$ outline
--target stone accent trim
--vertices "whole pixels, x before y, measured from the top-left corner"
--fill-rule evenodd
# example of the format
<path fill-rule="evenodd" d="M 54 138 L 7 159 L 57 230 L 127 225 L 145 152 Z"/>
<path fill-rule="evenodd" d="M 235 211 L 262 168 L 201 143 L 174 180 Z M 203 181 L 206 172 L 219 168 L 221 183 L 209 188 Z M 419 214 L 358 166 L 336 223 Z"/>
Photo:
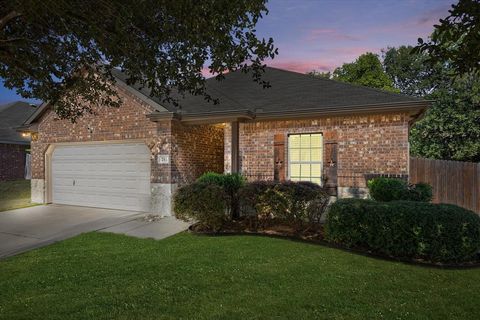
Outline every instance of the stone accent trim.
<path fill-rule="evenodd" d="M 177 184 L 159 183 L 151 183 L 151 212 L 159 215 L 163 217 L 166 216 L 174 216 L 173 207 L 173 196 L 178 186 Z"/>
<path fill-rule="evenodd" d="M 37 203 L 41 204 L 45 203 L 45 180 L 43 179 L 31 179 L 31 202 L 33 203 Z"/>

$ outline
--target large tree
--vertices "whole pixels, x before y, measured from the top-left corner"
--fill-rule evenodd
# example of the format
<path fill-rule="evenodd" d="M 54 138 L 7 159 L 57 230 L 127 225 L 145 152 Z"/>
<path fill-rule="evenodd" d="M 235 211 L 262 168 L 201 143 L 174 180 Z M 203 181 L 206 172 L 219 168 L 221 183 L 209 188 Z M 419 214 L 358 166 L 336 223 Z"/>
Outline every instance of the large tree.
<path fill-rule="evenodd" d="M 397 91 L 394 87 L 392 81 L 385 72 L 377 54 L 368 52 L 358 57 L 353 63 L 346 63 L 335 69 L 332 75 L 332 79 L 350 83 L 353 83 L 365 86 L 394 92 Z"/>
<path fill-rule="evenodd" d="M 480 161 L 480 80 L 478 76 L 471 74 L 455 77 L 451 64 L 438 62 L 433 65 L 424 62 L 429 59 L 428 53 L 415 51 L 412 47 L 402 46 L 398 48 L 390 48 L 384 52 L 383 64 L 387 73 L 393 80 L 396 88 L 402 93 L 434 100 L 431 107 L 427 111 L 423 119 L 419 121 L 412 127 L 410 137 L 412 155 L 440 159 L 467 161 Z"/>
<path fill-rule="evenodd" d="M 418 52 L 414 52 L 413 46 L 401 46 L 397 48 L 392 47 L 382 50 L 383 56 L 383 67 L 386 73 L 391 79 L 395 88 L 404 94 L 421 97 L 424 97 L 430 94 L 438 87 L 445 84 L 450 78 L 446 73 L 443 64 L 437 63 L 433 66 L 425 62 L 429 59 L 428 53 Z"/>
<path fill-rule="evenodd" d="M 439 24 L 435 26 L 435 30 L 428 41 L 419 38 L 419 44 L 416 50 L 428 53 L 429 57 L 428 62 L 432 64 L 448 62 L 453 68 L 457 75 L 472 73 L 480 74 L 480 0 L 459 0 L 449 11 L 449 15 L 445 19 L 441 19 Z"/>
<path fill-rule="evenodd" d="M 476 76 L 470 75 L 466 75 L 455 80 L 450 87 L 444 86 L 437 89 L 428 97 L 435 100 L 431 108 L 428 109 L 425 117 L 414 125 L 410 132 L 411 152 L 414 155 L 430 158 L 452 160 L 480 162 L 480 79 Z"/>
<path fill-rule="evenodd" d="M 26 98 L 35 98 L 51 102 L 60 116 L 74 120 L 86 112 L 91 112 L 93 105 L 117 106 L 121 103 L 110 83 L 114 80 L 111 74 L 112 68 L 120 68 L 128 74 L 130 82 L 136 82 L 151 89 L 151 94 L 172 102 L 176 101 L 171 91 L 203 95 L 208 99 L 212 99 L 205 90 L 205 80 L 201 70 L 207 62 L 210 71 L 220 79 L 224 73 L 236 70 L 251 71 L 253 80 L 267 87 L 269 84 L 261 79 L 265 59 L 274 57 L 277 52 L 272 39 L 261 39 L 256 36 L 255 25 L 262 15 L 267 13 L 266 0 L 201 0 L 146 0 L 140 1 L 118 0 L 86 0 L 80 1 L 58 0 L 11 0 L 0 2 L 0 75 L 6 87 L 16 89 L 19 94 Z"/>

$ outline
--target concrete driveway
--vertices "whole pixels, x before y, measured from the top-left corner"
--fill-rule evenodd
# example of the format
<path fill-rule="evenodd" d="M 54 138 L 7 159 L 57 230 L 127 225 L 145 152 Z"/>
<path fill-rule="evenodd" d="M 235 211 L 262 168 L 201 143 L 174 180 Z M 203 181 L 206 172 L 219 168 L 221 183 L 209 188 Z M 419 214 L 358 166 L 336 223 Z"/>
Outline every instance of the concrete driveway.
<path fill-rule="evenodd" d="M 96 231 L 102 231 L 120 233 L 145 238 L 161 239 L 186 229 L 189 225 L 172 218 L 164 218 L 154 222 L 149 222 L 144 219 L 145 213 L 126 211 L 59 205 L 47 205 L 0 212 L 0 258 L 10 256 L 59 241 L 87 232 Z"/>

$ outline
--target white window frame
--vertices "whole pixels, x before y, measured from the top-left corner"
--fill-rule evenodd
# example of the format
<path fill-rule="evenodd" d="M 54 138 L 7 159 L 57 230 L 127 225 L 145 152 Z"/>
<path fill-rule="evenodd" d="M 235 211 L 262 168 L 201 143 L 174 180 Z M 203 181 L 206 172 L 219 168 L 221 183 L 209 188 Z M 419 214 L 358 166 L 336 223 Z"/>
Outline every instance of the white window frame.
<path fill-rule="evenodd" d="M 311 172 L 310 168 L 310 175 L 309 180 L 298 180 L 301 181 L 311 181 L 312 178 L 320 178 L 320 185 L 323 186 L 323 172 L 324 142 L 324 137 L 322 132 L 306 132 L 304 133 L 292 133 L 287 135 L 287 146 L 286 150 L 288 162 L 287 175 L 288 180 L 292 180 L 291 173 L 291 164 L 320 164 L 320 177 L 312 177 Z M 291 148 L 290 143 L 290 136 L 296 136 L 309 135 L 311 136 L 317 134 L 321 134 L 321 147 L 320 145 L 321 153 L 321 161 L 291 161 L 290 152 Z M 310 140 L 310 147 L 309 145 L 310 155 L 311 160 L 311 155 L 312 145 Z M 306 148 L 292 148 L 297 149 L 301 150 Z M 301 174 L 300 175 L 300 179 L 302 179 Z"/>

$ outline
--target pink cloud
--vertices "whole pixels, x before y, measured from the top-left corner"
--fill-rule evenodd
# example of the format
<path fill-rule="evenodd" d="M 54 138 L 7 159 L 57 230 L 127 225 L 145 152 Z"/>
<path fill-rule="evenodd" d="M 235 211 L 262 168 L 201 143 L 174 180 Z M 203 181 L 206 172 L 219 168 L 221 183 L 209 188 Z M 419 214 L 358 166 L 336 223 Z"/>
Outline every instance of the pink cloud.
<path fill-rule="evenodd" d="M 344 40 L 349 41 L 356 41 L 360 40 L 360 37 L 353 36 L 345 33 L 343 33 L 335 29 L 323 28 L 316 28 L 318 29 L 314 29 L 310 30 L 306 38 L 307 41 L 314 41 L 320 39 L 324 39 L 340 41 Z"/>
<path fill-rule="evenodd" d="M 203 67 L 201 71 L 202 75 L 206 78 L 210 78 L 214 76 L 214 74 L 210 73 L 210 71 L 208 67 Z"/>
<path fill-rule="evenodd" d="M 322 71 L 327 71 L 332 70 L 336 67 L 334 64 L 317 60 L 301 59 L 296 60 L 274 60 L 270 62 L 266 62 L 268 66 L 276 67 L 282 69 L 304 73 L 309 72 L 313 70 Z"/>
<path fill-rule="evenodd" d="M 332 54 L 333 55 L 338 58 L 351 57 L 356 57 L 360 56 L 360 55 L 368 52 L 379 53 L 379 52 L 381 48 L 375 47 L 359 46 L 355 46 L 353 47 L 343 47 L 333 48 L 329 50 Z"/>
<path fill-rule="evenodd" d="M 372 28 L 368 31 L 377 34 L 386 34 L 390 35 L 394 34 L 399 35 L 410 35 L 416 38 L 428 36 L 432 33 L 434 29 L 434 25 L 439 23 L 439 19 L 444 18 L 448 16 L 448 12 L 449 6 L 442 6 L 426 12 L 424 12 L 407 20 L 399 23 L 393 23 L 380 27 Z"/>
<path fill-rule="evenodd" d="M 431 27 L 434 25 L 439 23 L 439 19 L 444 18 L 448 15 L 448 10 L 451 6 L 442 6 L 437 8 L 436 8 L 429 11 L 425 12 L 414 20 L 417 20 L 412 24 L 416 24 L 418 26 L 426 26 Z"/>
<path fill-rule="evenodd" d="M 274 59 L 273 61 L 267 61 L 267 65 L 270 66 L 302 73 L 306 73 L 314 70 L 323 72 L 328 71 L 332 71 L 345 63 L 352 62 L 362 54 L 369 52 L 371 52 L 379 54 L 381 48 L 370 46 L 347 46 L 343 47 L 334 47 L 318 52 L 319 58 L 304 58 L 290 59 L 286 57 Z"/>

